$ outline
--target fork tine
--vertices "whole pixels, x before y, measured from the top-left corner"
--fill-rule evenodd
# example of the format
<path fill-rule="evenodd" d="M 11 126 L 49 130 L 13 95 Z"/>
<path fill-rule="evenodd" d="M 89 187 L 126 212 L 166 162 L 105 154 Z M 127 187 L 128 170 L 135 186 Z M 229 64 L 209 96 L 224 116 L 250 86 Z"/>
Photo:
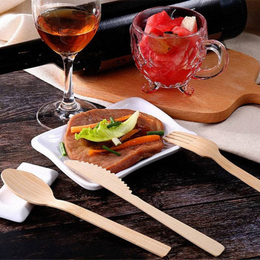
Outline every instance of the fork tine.
<path fill-rule="evenodd" d="M 196 135 L 185 132 L 178 131 L 175 131 L 171 132 L 168 134 L 174 137 L 186 138 L 186 139 L 191 141 L 197 138 L 197 137 Z"/>
<path fill-rule="evenodd" d="M 182 142 L 179 142 L 176 140 L 172 138 L 167 135 L 168 136 L 163 137 L 163 139 L 167 141 L 169 143 L 170 143 L 180 146 L 180 143 Z"/>
<path fill-rule="evenodd" d="M 167 136 L 164 137 L 164 141 L 165 140 L 169 143 L 174 144 L 178 146 L 182 147 L 186 149 L 188 149 L 190 146 L 189 142 L 184 140 L 178 140 L 167 135 Z"/>
<path fill-rule="evenodd" d="M 176 136 L 181 137 L 182 137 L 184 141 L 184 137 L 185 139 L 190 141 L 190 145 L 193 141 L 198 141 L 202 146 L 202 144 L 207 145 L 217 145 L 212 141 L 210 140 L 200 136 L 193 134 L 185 132 L 174 131 L 170 133 L 168 133 L 172 136 L 176 138 L 178 137 Z"/>
<path fill-rule="evenodd" d="M 179 132 L 176 131 L 172 132 L 165 136 L 177 142 L 178 141 L 183 142 L 188 144 L 195 140 L 196 138 L 196 136 L 188 134 L 187 132 L 187 134 L 183 132 Z"/>
<path fill-rule="evenodd" d="M 163 138 L 168 142 L 171 143 L 186 149 L 194 152 L 202 156 L 204 156 L 204 154 L 202 154 L 200 148 L 193 142 L 197 140 L 197 136 L 193 134 L 190 134 L 186 132 L 172 131 L 174 132 L 171 132 Z"/>

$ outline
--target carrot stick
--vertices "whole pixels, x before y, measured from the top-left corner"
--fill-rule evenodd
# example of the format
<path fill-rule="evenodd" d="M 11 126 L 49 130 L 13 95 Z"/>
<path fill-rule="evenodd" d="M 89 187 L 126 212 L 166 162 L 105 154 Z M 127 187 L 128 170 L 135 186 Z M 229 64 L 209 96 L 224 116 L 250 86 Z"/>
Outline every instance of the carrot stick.
<path fill-rule="evenodd" d="M 125 142 L 120 145 L 112 147 L 109 149 L 116 150 L 114 151 L 119 150 L 127 148 L 131 146 L 139 145 L 144 143 L 151 142 L 158 140 L 161 138 L 159 135 L 145 135 L 147 136 L 143 136 L 135 138 Z M 93 155 L 98 153 L 107 152 L 108 152 L 107 150 L 103 149 L 95 150 L 94 148 L 93 150 L 89 150 L 89 155 Z"/>
<path fill-rule="evenodd" d="M 129 138 L 141 130 L 138 129 L 134 129 L 130 131 L 120 138 L 120 141 L 123 142 L 129 139 L 131 139 Z"/>
<path fill-rule="evenodd" d="M 72 126 L 71 129 L 71 133 L 78 133 L 84 128 L 93 128 L 99 123 L 95 123 L 86 125 L 78 126 Z M 132 115 L 128 115 L 115 119 L 115 121 L 119 121 L 121 122 L 126 120 Z M 109 119 L 108 122 L 110 122 Z"/>

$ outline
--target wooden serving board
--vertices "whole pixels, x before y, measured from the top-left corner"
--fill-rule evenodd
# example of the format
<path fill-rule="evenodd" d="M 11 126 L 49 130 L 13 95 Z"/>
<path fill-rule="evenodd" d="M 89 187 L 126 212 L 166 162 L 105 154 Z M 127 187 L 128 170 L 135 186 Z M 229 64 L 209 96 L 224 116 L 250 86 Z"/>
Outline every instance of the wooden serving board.
<path fill-rule="evenodd" d="M 190 84 L 195 88 L 194 94 L 190 96 L 183 94 L 178 89 L 160 89 L 156 92 L 152 94 L 146 94 L 141 91 L 142 84 L 146 81 L 134 65 L 119 68 L 101 73 L 95 76 L 74 75 L 74 85 L 75 93 L 86 96 L 100 99 L 114 103 L 130 97 L 140 97 L 147 100 L 161 109 L 173 118 L 206 123 L 213 123 L 223 121 L 237 108 L 242 105 L 252 103 L 260 104 L 260 87 L 255 82 L 259 73 L 259 62 L 253 58 L 244 54 L 235 51 L 229 50 L 229 65 L 223 73 L 214 78 L 206 80 L 191 80 Z"/>

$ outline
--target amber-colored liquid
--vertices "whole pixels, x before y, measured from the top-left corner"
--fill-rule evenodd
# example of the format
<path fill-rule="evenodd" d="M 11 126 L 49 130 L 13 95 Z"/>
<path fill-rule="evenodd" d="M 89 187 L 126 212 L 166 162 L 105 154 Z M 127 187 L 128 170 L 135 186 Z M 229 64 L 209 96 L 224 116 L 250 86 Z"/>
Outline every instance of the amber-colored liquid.
<path fill-rule="evenodd" d="M 95 34 L 98 28 L 99 22 L 99 17 L 85 10 L 79 9 L 75 7 L 60 7 L 62 8 L 49 9 L 45 11 L 38 17 L 36 25 L 39 33 L 41 37 L 48 46 L 53 50 L 58 53 L 62 55 L 71 55 L 75 54 L 79 52 L 91 41 Z"/>

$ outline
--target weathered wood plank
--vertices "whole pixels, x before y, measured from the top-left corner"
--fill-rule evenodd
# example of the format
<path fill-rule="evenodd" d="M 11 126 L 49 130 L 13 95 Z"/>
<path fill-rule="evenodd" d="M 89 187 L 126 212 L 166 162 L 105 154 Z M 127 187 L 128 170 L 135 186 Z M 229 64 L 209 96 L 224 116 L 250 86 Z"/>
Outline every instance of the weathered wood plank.
<path fill-rule="evenodd" d="M 179 152 L 136 171 L 128 176 L 124 180 L 132 190 L 134 194 L 170 215 L 195 228 L 222 243 L 227 248 L 219 259 L 229 259 L 260 258 L 260 194 L 226 172 L 210 159 L 200 157 L 182 148 Z M 0 76 L 0 86 L 2 97 L 0 104 L 0 171 L 10 167 L 15 168 L 22 162 L 27 162 L 55 169 L 60 173 L 58 178 L 52 186 L 55 196 L 84 207 L 172 246 L 168 259 L 215 259 L 203 251 L 133 206 L 106 190 L 90 191 L 84 189 L 72 181 L 64 174 L 47 158 L 33 149 L 30 143 L 33 137 L 45 131 L 36 121 L 35 116 L 36 111 L 41 104 L 59 97 L 61 92 L 56 89 L 24 72 L 16 72 Z M 87 259 L 157 259 L 159 258 L 135 246 L 66 213 L 50 208 L 36 206 L 24 223 L 15 223 L 0 218 L 0 258 L 54 259 L 62 258 Z M 231 154 L 225 153 L 226 157 L 239 166 L 260 179 L 259 164 L 250 161 Z"/>

